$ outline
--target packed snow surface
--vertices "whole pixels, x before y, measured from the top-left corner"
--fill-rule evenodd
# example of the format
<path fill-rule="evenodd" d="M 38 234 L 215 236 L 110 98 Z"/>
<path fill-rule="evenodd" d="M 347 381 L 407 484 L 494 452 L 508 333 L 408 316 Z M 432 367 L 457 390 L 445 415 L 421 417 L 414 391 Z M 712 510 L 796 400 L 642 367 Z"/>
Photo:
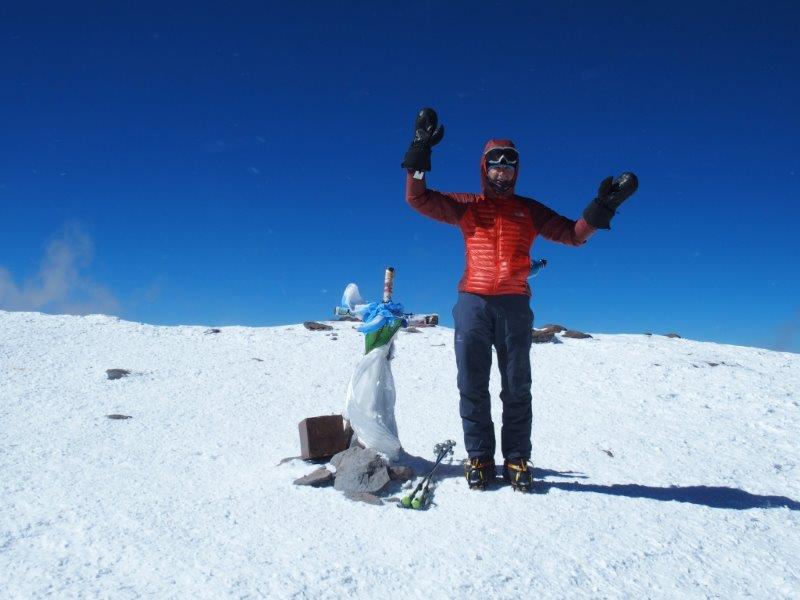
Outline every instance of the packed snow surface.
<path fill-rule="evenodd" d="M 484 493 L 468 491 L 457 463 L 465 456 L 460 433 L 451 329 L 440 327 L 399 334 L 393 368 L 397 389 L 396 418 L 405 451 L 428 461 L 434 444 L 450 437 L 458 441 L 454 464 L 444 467 L 430 510 L 416 511 L 352 502 L 335 490 L 295 487 L 292 481 L 316 468 L 296 459 L 278 466 L 281 459 L 299 454 L 298 423 L 304 417 L 342 412 L 348 379 L 363 349 L 363 338 L 349 322 L 333 323 L 334 333 L 305 330 L 302 325 L 265 328 L 225 327 L 213 334 L 202 327 L 156 327 L 103 316 L 76 317 L 0 312 L 0 592 L 2 598 L 222 598 L 398 598 L 647 597 L 654 598 L 737 597 L 790 598 L 800 597 L 800 355 L 646 335 L 605 335 L 534 346 L 534 456 L 539 494 L 521 495 L 504 486 Z M 500 424 L 499 375 L 492 376 L 495 423 Z M 132 375 L 112 382 L 105 375 L 108 368 L 128 368 Z M 131 415 L 127 420 L 108 420 L 108 414 Z"/>

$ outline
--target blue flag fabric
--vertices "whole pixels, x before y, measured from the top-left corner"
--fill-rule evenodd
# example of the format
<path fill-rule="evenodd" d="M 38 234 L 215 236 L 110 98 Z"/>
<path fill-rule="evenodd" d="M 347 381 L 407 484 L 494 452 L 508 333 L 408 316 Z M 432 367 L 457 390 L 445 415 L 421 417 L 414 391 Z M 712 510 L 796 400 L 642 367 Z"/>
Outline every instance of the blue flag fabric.
<path fill-rule="evenodd" d="M 364 308 L 363 314 L 358 316 L 362 317 L 363 324 L 356 329 L 363 333 L 368 333 L 377 330 L 386 325 L 393 325 L 398 319 L 402 321 L 404 327 L 407 324 L 404 317 L 403 304 L 394 302 L 380 303 L 373 302 L 367 304 Z"/>
<path fill-rule="evenodd" d="M 403 304 L 395 302 L 365 302 L 362 297 L 355 283 L 350 283 L 346 287 L 341 300 L 341 307 L 348 310 L 350 314 L 359 318 L 364 323 L 356 329 L 366 334 L 377 330 L 386 325 L 393 326 L 400 319 L 404 327 L 408 325 L 405 318 Z"/>

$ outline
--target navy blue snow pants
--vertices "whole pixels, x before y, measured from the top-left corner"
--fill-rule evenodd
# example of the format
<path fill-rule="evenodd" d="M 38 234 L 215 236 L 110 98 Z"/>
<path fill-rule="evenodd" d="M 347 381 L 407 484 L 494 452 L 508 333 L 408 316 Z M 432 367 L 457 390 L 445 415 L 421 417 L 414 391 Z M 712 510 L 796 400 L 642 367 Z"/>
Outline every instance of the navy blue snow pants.
<path fill-rule="evenodd" d="M 494 296 L 460 292 L 453 313 L 455 324 L 455 348 L 458 376 L 457 381 L 460 394 L 460 408 L 466 449 L 470 458 L 481 457 L 493 457 L 495 452 L 495 434 L 491 414 L 489 383 L 492 360 L 492 345 L 496 350 L 502 386 L 500 397 L 503 404 L 501 438 L 501 450 L 505 459 L 530 458 L 532 413 L 530 350 L 532 342 L 533 313 L 527 295 L 504 295 Z"/>

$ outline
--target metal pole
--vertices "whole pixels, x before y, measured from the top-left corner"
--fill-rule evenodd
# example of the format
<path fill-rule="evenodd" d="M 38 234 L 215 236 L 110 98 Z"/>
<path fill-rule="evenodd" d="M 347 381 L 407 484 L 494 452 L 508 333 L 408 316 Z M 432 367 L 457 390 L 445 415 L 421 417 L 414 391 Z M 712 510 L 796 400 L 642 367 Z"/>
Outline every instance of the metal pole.
<path fill-rule="evenodd" d="M 386 267 L 384 281 L 383 302 L 386 303 L 391 301 L 393 291 L 394 275 L 394 267 Z"/>

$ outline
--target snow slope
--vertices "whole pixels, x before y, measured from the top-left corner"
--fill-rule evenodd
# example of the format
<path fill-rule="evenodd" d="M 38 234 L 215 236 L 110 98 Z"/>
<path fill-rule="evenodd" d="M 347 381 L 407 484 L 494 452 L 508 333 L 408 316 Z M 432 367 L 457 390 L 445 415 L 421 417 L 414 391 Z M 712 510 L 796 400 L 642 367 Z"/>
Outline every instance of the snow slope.
<path fill-rule="evenodd" d="M 597 335 L 592 339 L 534 346 L 534 456 L 542 494 L 524 496 L 504 487 L 484 493 L 467 491 L 457 465 L 446 467 L 431 510 L 418 512 L 351 502 L 332 489 L 296 488 L 291 480 L 313 469 L 299 460 L 276 466 L 280 459 L 299 454 L 297 423 L 304 417 L 341 411 L 348 378 L 363 347 L 363 337 L 347 322 L 333 324 L 339 337 L 294 326 L 263 328 L 226 327 L 218 334 L 204 334 L 204 327 L 157 327 L 100 316 L 75 317 L 0 312 L 0 595 L 5 598 L 67 597 L 156 598 L 518 597 L 800 598 L 800 449 L 800 355 L 644 335 Z M 455 458 L 462 459 L 451 329 L 434 327 L 416 334 L 400 332 L 393 367 L 398 393 L 397 416 L 401 440 L 409 453 L 429 459 L 433 444 L 451 436 L 459 442 Z M 118 366 L 135 372 L 124 380 L 108 381 L 104 370 Z M 111 412 L 132 415 L 130 420 L 108 420 Z M 492 392 L 497 399 L 499 376 L 493 373 Z"/>

